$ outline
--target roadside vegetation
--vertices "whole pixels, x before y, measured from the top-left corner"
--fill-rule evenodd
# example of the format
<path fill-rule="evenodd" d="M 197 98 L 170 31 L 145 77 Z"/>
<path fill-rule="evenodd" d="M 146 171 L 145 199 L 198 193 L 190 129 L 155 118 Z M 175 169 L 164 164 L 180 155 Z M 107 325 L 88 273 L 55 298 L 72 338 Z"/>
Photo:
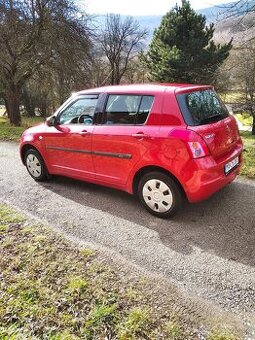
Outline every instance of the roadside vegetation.
<path fill-rule="evenodd" d="M 243 126 L 247 127 L 247 131 L 248 129 L 248 128 L 252 126 L 253 120 L 252 116 L 251 116 L 245 112 L 238 112 L 240 113 L 236 113 L 235 116 L 243 125 Z"/>
<path fill-rule="evenodd" d="M 241 170 L 241 175 L 247 176 L 248 177 L 252 179 L 255 179 L 255 137 L 253 134 L 252 136 L 250 132 L 242 132 L 241 134 L 243 142 L 244 142 L 244 163 Z"/>
<path fill-rule="evenodd" d="M 21 126 L 15 126 L 10 124 L 8 118 L 5 116 L 0 117 L 0 140 L 11 141 L 19 141 L 20 137 L 24 130 L 32 126 L 39 124 L 39 123 L 44 121 L 45 119 L 41 117 L 22 117 Z"/>
<path fill-rule="evenodd" d="M 126 274 L 99 260 L 98 255 L 95 251 L 88 249 L 79 249 L 50 230 L 40 225 L 32 225 L 22 216 L 5 205 L 0 204 L 0 248 L 1 252 L 0 263 L 0 339 L 49 339 L 53 340 L 90 339 L 118 339 L 122 340 L 143 339 L 210 339 L 233 340 L 238 338 L 225 329 L 221 330 L 217 323 L 211 332 L 202 322 L 203 318 L 190 307 L 186 309 L 182 300 L 180 306 L 167 296 L 163 285 L 160 292 L 147 277 L 130 277 Z"/>

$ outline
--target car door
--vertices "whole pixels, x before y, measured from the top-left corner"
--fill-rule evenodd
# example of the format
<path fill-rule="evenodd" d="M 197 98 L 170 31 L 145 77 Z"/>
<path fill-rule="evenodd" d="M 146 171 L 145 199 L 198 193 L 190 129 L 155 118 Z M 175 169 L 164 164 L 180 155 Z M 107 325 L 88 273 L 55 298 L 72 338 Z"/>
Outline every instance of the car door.
<path fill-rule="evenodd" d="M 79 95 L 73 98 L 57 115 L 57 125 L 53 127 L 48 127 L 45 134 L 45 144 L 47 155 L 48 163 L 54 173 L 55 173 L 77 177 L 91 178 L 95 177 L 95 172 L 92 159 L 91 148 L 92 135 L 94 128 L 94 114 L 96 106 L 98 102 L 99 95 L 95 94 L 89 94 L 87 95 Z"/>
<path fill-rule="evenodd" d="M 107 183 L 117 184 L 117 186 L 124 186 L 132 169 L 145 153 L 149 146 L 157 128 L 154 126 L 147 126 L 145 123 L 152 107 L 154 99 L 153 96 L 114 94 L 110 94 L 107 96 L 105 108 L 103 115 L 103 123 L 95 126 L 92 142 L 93 148 L 93 157 L 96 175 L 97 180 Z"/>

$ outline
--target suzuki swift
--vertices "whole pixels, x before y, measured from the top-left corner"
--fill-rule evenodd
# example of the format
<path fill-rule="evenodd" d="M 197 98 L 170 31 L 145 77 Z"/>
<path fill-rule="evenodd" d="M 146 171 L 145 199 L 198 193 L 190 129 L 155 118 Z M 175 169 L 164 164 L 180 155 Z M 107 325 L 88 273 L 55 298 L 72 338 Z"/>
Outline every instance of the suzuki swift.
<path fill-rule="evenodd" d="M 228 111 L 211 86 L 183 84 L 144 84 L 135 85 L 112 86 L 85 90 L 72 95 L 44 124 L 26 130 L 21 137 L 20 150 L 21 158 L 29 173 L 37 181 L 47 180 L 51 175 L 62 175 L 126 191 L 131 194 L 136 194 L 145 208 L 151 213 L 159 217 L 172 216 L 181 205 L 184 197 L 190 202 L 197 202 L 205 199 L 234 180 L 238 173 L 242 162 L 242 143 L 235 119 Z"/>

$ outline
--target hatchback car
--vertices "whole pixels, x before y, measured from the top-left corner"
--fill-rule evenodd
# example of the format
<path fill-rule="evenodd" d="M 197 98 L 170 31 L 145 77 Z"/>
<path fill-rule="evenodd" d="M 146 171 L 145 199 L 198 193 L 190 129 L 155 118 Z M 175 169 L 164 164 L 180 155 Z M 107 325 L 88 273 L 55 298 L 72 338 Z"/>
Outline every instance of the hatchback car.
<path fill-rule="evenodd" d="M 27 130 L 22 135 L 20 146 L 21 158 L 29 173 L 37 181 L 47 180 L 51 175 L 62 175 L 123 190 L 137 195 L 144 206 L 149 212 L 159 217 L 169 217 L 181 206 L 184 196 L 190 203 L 203 200 L 234 180 L 240 169 L 242 161 L 242 144 L 235 118 L 229 114 L 225 106 L 215 92 L 212 86 L 181 84 L 144 84 L 142 85 L 132 85 L 112 86 L 85 90 L 72 95 L 45 123 Z"/>

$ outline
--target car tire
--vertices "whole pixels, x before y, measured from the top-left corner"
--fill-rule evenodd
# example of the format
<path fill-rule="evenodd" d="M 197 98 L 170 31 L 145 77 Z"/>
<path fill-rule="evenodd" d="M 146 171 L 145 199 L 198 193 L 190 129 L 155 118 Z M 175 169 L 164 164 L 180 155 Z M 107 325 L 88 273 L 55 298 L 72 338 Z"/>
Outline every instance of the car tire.
<path fill-rule="evenodd" d="M 138 186 L 138 195 L 141 202 L 144 207 L 152 214 L 158 217 L 163 218 L 167 218 L 174 215 L 181 205 L 182 201 L 182 192 L 179 186 L 174 179 L 166 174 L 159 172 L 151 172 L 144 175 L 141 179 Z"/>
<path fill-rule="evenodd" d="M 30 148 L 25 154 L 25 159 L 24 157 L 26 167 L 28 172 L 32 178 L 36 181 L 45 181 L 49 179 L 49 175 L 43 159 L 40 154 L 37 150 Z"/>

